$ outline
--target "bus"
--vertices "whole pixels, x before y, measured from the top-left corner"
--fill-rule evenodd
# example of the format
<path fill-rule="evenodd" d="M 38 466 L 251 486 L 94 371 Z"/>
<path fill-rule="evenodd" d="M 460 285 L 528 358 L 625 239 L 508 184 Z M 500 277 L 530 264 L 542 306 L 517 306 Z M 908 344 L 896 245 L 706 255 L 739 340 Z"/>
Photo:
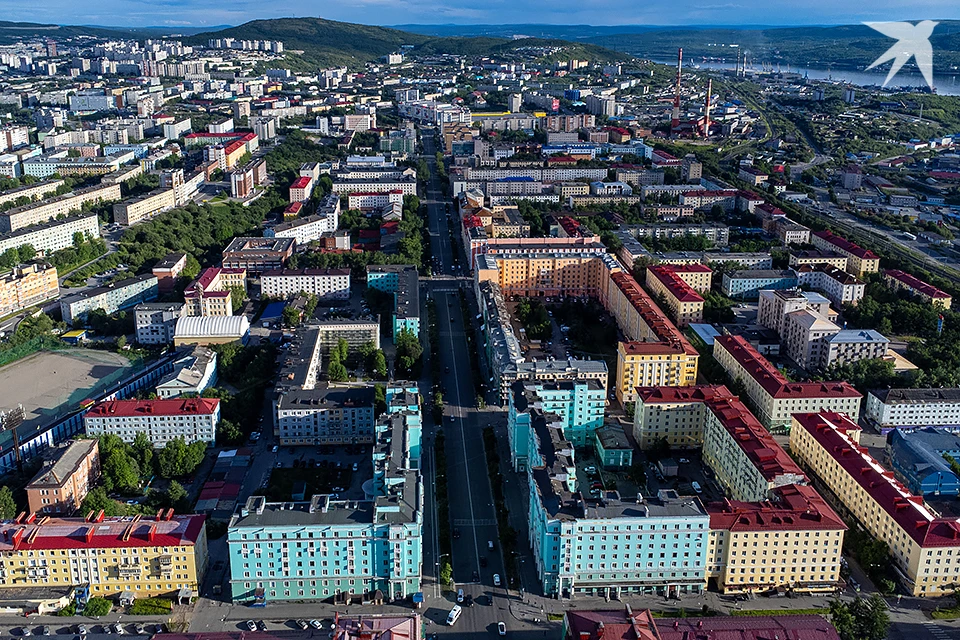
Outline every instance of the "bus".
<path fill-rule="evenodd" d="M 914 234 L 906 232 L 904 232 L 903 235 L 906 239 L 913 241 L 917 241 L 917 236 Z"/>

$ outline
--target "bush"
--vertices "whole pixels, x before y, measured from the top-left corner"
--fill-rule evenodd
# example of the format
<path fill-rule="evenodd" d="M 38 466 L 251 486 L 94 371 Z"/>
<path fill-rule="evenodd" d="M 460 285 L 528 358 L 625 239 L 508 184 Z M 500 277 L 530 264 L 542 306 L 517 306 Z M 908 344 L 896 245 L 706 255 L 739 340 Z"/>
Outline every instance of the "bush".
<path fill-rule="evenodd" d="M 164 598 L 150 598 L 146 599 L 136 599 L 128 611 L 132 615 L 168 615 L 172 609 L 172 601 Z"/>
<path fill-rule="evenodd" d="M 76 603 L 71 603 L 57 612 L 56 615 L 63 617 L 68 617 L 76 615 Z"/>
<path fill-rule="evenodd" d="M 106 615 L 112 610 L 112 602 L 104 598 L 98 597 L 92 597 L 87 601 L 82 614 L 91 617 L 98 617 Z"/>

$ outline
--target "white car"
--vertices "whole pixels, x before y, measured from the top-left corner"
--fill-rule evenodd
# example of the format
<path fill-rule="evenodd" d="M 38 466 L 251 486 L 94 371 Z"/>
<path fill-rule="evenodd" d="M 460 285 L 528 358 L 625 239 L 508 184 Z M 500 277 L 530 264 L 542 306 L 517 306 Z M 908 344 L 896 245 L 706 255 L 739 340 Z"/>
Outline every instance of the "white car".
<path fill-rule="evenodd" d="M 501 636 L 506 636 L 506 627 L 504 622 L 501 621 L 497 623 L 498 635 Z"/>
<path fill-rule="evenodd" d="M 464 602 L 464 596 L 465 598 L 464 592 L 462 588 L 461 588 L 457 590 L 456 600 L 458 604 L 460 604 Z"/>
<path fill-rule="evenodd" d="M 249 631 L 257 631 L 257 623 L 252 620 L 247 620 L 245 624 Z"/>
<path fill-rule="evenodd" d="M 494 586 L 499 587 L 501 586 L 501 579 L 499 574 L 494 574 L 493 576 L 493 580 Z"/>
<path fill-rule="evenodd" d="M 317 620 L 314 619 L 309 621 L 309 625 L 315 629 L 319 631 L 322 627 L 321 623 Z"/>
<path fill-rule="evenodd" d="M 702 488 L 700 484 L 696 481 L 692 481 L 691 485 L 695 492 L 699 494 L 702 493 Z"/>
<path fill-rule="evenodd" d="M 689 459 L 685 458 L 679 458 L 678 462 L 681 464 L 687 464 L 689 463 Z"/>

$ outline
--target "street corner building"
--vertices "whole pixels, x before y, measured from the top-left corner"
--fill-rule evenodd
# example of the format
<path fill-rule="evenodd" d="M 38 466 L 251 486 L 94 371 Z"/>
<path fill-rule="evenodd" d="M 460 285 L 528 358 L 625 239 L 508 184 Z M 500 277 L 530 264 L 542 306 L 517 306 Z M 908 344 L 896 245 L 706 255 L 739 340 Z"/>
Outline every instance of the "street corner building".
<path fill-rule="evenodd" d="M 62 518 L 21 514 L 16 519 L 0 523 L 0 597 L 17 589 L 18 597 L 32 599 L 30 594 L 66 588 L 73 590 L 75 599 L 89 596 L 112 597 L 127 593 L 135 598 L 196 593 L 206 571 L 208 554 L 204 515 L 177 515 L 171 510 L 161 511 L 154 517 L 105 517 L 103 511 L 83 518 Z"/>

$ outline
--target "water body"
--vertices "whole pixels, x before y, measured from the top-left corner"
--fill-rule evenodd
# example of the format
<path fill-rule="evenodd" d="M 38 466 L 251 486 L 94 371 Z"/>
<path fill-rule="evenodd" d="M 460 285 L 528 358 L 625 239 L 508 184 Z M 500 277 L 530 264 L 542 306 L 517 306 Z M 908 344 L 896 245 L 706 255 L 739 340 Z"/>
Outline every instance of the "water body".
<path fill-rule="evenodd" d="M 794 73 L 812 80 L 821 80 L 852 84 L 865 87 L 882 85 L 890 68 L 888 63 L 876 72 L 815 68 L 788 66 L 781 64 L 780 71 Z M 960 95 L 960 71 L 939 72 L 934 68 L 934 84 L 939 95 Z M 926 87 L 926 83 L 921 74 L 902 70 L 891 81 L 889 88 L 895 89 L 899 87 Z M 726 63 L 685 61 L 685 68 L 727 70 L 733 71 L 736 66 L 735 62 Z M 668 61 L 657 60 L 657 63 L 675 66 L 676 60 Z M 748 71 L 760 72 L 760 69 L 748 67 Z"/>

